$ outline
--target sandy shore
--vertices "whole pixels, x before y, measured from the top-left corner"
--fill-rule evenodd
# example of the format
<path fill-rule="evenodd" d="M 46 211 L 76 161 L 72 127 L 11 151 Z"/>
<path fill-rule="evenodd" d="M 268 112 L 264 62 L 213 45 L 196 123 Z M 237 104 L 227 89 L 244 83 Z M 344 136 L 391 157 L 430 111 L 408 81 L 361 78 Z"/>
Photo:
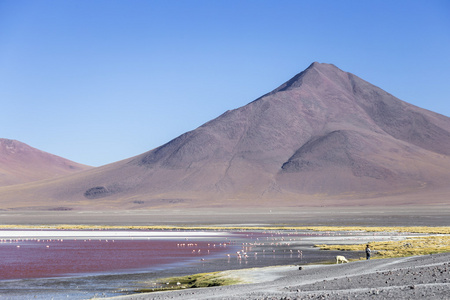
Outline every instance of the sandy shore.
<path fill-rule="evenodd" d="M 224 276 L 234 277 L 250 283 L 230 286 L 191 289 L 123 296 L 111 298 L 115 300 L 168 299 L 288 299 L 373 299 L 449 299 L 450 291 L 450 253 L 401 258 L 376 259 L 368 261 L 357 261 L 346 264 L 332 265 L 304 265 L 300 271 L 298 266 L 290 266 L 272 267 L 220 272 Z"/>

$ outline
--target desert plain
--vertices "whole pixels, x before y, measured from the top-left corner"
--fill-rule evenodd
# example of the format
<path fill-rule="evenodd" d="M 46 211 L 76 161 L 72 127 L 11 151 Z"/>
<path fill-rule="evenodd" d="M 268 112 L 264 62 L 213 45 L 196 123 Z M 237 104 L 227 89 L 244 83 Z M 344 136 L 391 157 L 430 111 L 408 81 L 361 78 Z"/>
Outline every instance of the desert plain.
<path fill-rule="evenodd" d="M 444 203 L 435 205 L 379 206 L 374 205 L 360 206 L 298 207 L 250 207 L 226 208 L 183 208 L 142 210 L 64 211 L 47 211 L 29 210 L 25 211 L 17 210 L 0 211 L 0 225 L 12 225 L 16 224 L 27 225 L 83 224 L 92 225 L 162 225 L 166 226 L 175 225 L 232 225 L 241 226 L 264 225 L 303 225 L 370 226 L 450 226 L 450 207 Z"/>

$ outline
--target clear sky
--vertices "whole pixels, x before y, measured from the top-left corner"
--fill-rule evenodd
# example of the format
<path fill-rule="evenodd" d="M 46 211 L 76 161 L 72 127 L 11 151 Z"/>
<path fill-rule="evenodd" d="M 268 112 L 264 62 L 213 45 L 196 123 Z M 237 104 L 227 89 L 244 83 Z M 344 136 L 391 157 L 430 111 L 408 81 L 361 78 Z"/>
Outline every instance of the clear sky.
<path fill-rule="evenodd" d="M 140 154 L 163 144 L 187 131 L 192 130 L 228 110 L 240 107 L 277 87 L 316 61 L 333 64 L 374 84 L 406 102 L 450 116 L 450 1 L 389 0 L 385 1 L 257 0 L 153 0 L 116 1 L 112 0 L 0 0 L 0 137 L 18 140 L 36 148 L 88 165 L 99 166 Z"/>

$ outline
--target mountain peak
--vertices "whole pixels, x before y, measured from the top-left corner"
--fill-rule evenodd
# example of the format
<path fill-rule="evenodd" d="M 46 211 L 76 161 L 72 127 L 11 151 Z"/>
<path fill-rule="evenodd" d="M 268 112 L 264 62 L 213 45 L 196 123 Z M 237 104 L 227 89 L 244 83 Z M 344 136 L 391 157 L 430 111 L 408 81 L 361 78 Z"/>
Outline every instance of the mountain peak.
<path fill-rule="evenodd" d="M 311 63 L 309 67 L 306 70 L 313 68 L 338 68 L 332 64 L 326 63 L 321 63 L 316 61 L 316 62 Z"/>
<path fill-rule="evenodd" d="M 346 76 L 347 73 L 341 70 L 332 64 L 313 62 L 310 66 L 303 71 L 297 74 L 289 80 L 271 92 L 270 94 L 282 91 L 298 88 L 304 84 L 317 85 L 325 80 L 329 80 L 334 81 L 337 77 L 341 77 Z"/>
<path fill-rule="evenodd" d="M 402 101 L 379 88 L 350 73 L 345 72 L 333 65 L 316 62 L 273 91 L 242 107 L 227 112 L 195 129 L 184 134 L 159 147 L 129 159 L 53 181 L 48 181 L 48 185 L 31 186 L 25 192 L 22 186 L 20 192 L 30 202 L 38 198 L 49 206 L 61 206 L 61 198 L 72 206 L 82 205 L 124 208 L 185 207 L 282 206 L 315 206 L 329 200 L 336 204 L 366 205 L 373 203 L 373 198 L 399 195 L 397 204 L 413 201 L 409 196 L 447 188 L 450 177 L 450 118 L 417 107 Z M 9 203 L 8 208 L 16 205 L 13 191 L 7 194 L 0 189 L 0 201 Z M 439 199 L 415 198 L 417 203 L 426 204 L 438 201 L 449 202 L 448 191 Z"/>
<path fill-rule="evenodd" d="M 58 156 L 39 150 L 19 141 L 10 139 L 0 138 L 0 186 L 10 185 L 34 181 L 65 175 L 71 174 L 75 172 L 89 169 L 91 167 L 76 163 Z"/>

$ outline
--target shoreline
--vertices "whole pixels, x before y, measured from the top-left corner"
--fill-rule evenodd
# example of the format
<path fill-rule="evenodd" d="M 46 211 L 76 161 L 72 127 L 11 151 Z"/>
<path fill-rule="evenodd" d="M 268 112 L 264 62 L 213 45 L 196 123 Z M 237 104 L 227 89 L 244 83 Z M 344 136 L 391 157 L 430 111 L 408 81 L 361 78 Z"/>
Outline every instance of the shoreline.
<path fill-rule="evenodd" d="M 234 287 L 238 286 L 242 289 L 243 287 L 257 285 L 262 285 L 259 289 L 258 293 L 262 296 L 257 299 L 265 299 L 266 295 L 272 295 L 273 292 L 279 293 L 277 285 L 280 280 L 286 282 L 289 278 L 286 277 L 303 275 L 322 270 L 323 266 L 328 267 L 333 267 L 330 265 L 309 265 L 301 263 L 304 269 L 300 271 L 297 266 L 291 265 L 273 266 L 262 268 L 254 268 L 237 270 L 227 269 L 227 264 L 220 267 L 225 271 L 218 270 L 220 275 L 230 278 L 237 278 L 251 283 L 228 286 L 215 287 L 210 289 L 223 291 L 226 293 L 224 298 L 235 299 L 241 299 L 233 295 Z M 319 226 L 315 227 L 309 226 L 308 231 L 313 233 L 312 228 L 317 228 L 321 230 L 316 232 L 318 234 L 302 238 L 302 243 L 315 244 L 326 242 L 330 244 L 336 243 L 341 244 L 354 244 L 355 241 L 362 242 L 380 240 L 378 241 L 389 240 L 394 240 L 401 241 L 409 236 L 428 235 L 423 231 L 429 231 L 434 232 L 438 229 L 446 233 L 449 227 L 402 227 L 400 228 L 417 229 L 423 232 L 415 235 L 391 232 L 385 232 L 387 228 L 394 229 L 400 227 L 344 227 L 348 230 L 359 230 L 370 229 L 374 232 L 355 232 L 357 235 L 345 237 L 338 234 L 330 236 L 327 231 L 334 229 L 342 230 L 343 227 L 327 227 Z M 118 232 L 124 235 L 128 235 L 129 230 L 120 230 L 116 231 L 96 226 L 94 230 L 51 230 L 47 229 L 39 230 L 24 230 L 28 233 L 45 234 L 49 232 L 54 232 L 57 234 L 83 234 L 87 233 L 97 235 L 104 237 L 112 232 Z M 126 296 L 116 296 L 111 299 L 117 299 L 117 297 L 132 297 L 122 299 L 167 299 L 165 298 L 160 298 L 161 292 L 153 292 L 150 297 L 147 293 L 145 298 L 133 298 L 141 295 L 136 293 Z M 214 226 L 213 228 L 208 226 L 209 230 L 205 235 L 209 235 L 221 232 L 217 230 L 227 231 L 226 227 L 218 227 Z M 353 265 L 359 263 L 359 267 L 356 271 L 360 272 L 360 268 L 367 265 L 374 264 L 372 261 L 383 261 L 387 259 L 375 259 L 365 265 L 360 264 L 366 262 L 356 261 L 344 265 Z M 305 227 L 279 227 L 275 226 L 273 227 L 263 227 L 267 230 L 270 228 L 274 231 L 278 231 L 295 228 L 297 229 Z M 216 297 L 208 292 L 201 292 L 198 299 L 209 299 Z M 190 296 L 190 294 L 185 294 L 184 290 L 195 291 L 195 296 L 199 291 L 205 289 L 199 288 L 197 289 L 187 289 L 172 291 L 179 292 L 185 296 Z M 189 230 L 196 230 L 191 227 L 184 227 L 187 231 L 182 232 L 175 229 L 175 234 L 195 232 Z M 208 266 L 209 270 L 208 272 L 217 270 L 217 266 L 213 263 Z M 21 230 L 0 230 L 0 232 L 8 232 L 21 234 Z M 140 234 L 151 234 L 155 231 L 141 231 L 137 230 L 133 232 Z M 243 232 L 247 231 L 256 230 L 258 227 L 253 227 L 244 229 Z M 119 284 L 116 289 L 120 290 L 120 276 L 115 279 Z M 330 255 L 328 260 L 332 260 L 334 251 L 329 251 Z M 196 268 L 193 266 L 191 274 L 196 274 Z M 249 294 L 247 299 L 254 299 L 253 294 Z M 365 274 L 360 274 L 353 272 L 354 276 L 361 276 Z M 138 279 L 141 280 L 145 279 L 145 274 Z M 288 286 L 285 286 L 281 290 L 283 293 Z M 385 234 L 379 234 L 377 230 L 383 231 Z M 301 247 L 301 243 L 292 246 Z M 399 261 L 403 258 L 397 258 L 393 261 Z M 267 291 L 267 286 L 274 286 Z M 164 235 L 171 231 L 163 231 Z M 205 227 L 195 227 L 196 229 L 201 228 L 205 229 Z M 232 228 L 237 229 L 236 224 Z M 341 268 L 350 268 L 348 267 L 338 267 Z M 178 299 L 184 299 L 182 296 Z M 241 292 L 245 292 L 246 288 Z M 325 271 L 325 276 L 328 276 Z M 194 297 L 190 299 L 197 299 Z M 282 261 L 276 261 L 279 263 Z M 202 296 L 203 294 L 208 296 Z M 218 299 L 222 299 L 220 296 Z"/>
<path fill-rule="evenodd" d="M 379 259 L 366 261 L 356 261 L 344 264 L 320 265 L 319 264 L 302 266 L 302 271 L 296 266 L 278 266 L 218 272 L 223 276 L 228 276 L 251 282 L 247 283 L 225 286 L 177 290 L 112 297 L 111 300 L 176 299 L 278 299 L 286 298 L 319 299 L 327 298 L 338 299 L 377 297 L 375 299 L 409 299 L 414 298 L 445 299 L 450 289 L 450 281 L 448 277 L 450 266 L 450 253 L 394 258 Z"/>
<path fill-rule="evenodd" d="M 222 231 L 241 231 L 264 230 L 275 231 L 279 230 L 320 231 L 344 231 L 346 232 L 355 231 L 371 233 L 376 232 L 393 232 L 406 233 L 429 234 L 450 234 L 450 226 L 353 226 L 340 226 L 334 225 L 314 226 L 292 225 L 283 225 L 251 226 L 243 224 L 229 225 L 211 225 L 207 226 L 201 225 L 184 226 L 168 225 L 129 226 L 123 225 L 76 225 L 64 224 L 42 225 L 30 225 L 11 224 L 7 225 L 0 225 L 0 232 L 6 232 L 10 231 L 12 236 L 22 230 L 27 233 L 33 231 L 50 232 L 54 231 L 55 236 L 65 231 L 84 232 L 89 232 L 89 235 L 100 236 L 106 232 L 114 232 L 115 230 L 122 233 L 128 231 L 133 231 L 137 232 L 142 231 L 152 231 L 154 232 L 161 231 L 161 235 L 170 235 L 169 231 L 176 231 L 188 233 L 192 231 L 198 232 L 202 231 L 213 232 L 217 234 Z M 141 235 L 139 232 L 135 235 Z"/>
<path fill-rule="evenodd" d="M 27 295 L 34 295 L 35 299 L 60 299 L 69 297 L 71 299 L 85 299 L 96 294 L 110 296 L 134 291 L 149 286 L 145 282 L 152 282 L 159 278 L 243 268 L 277 264 L 281 265 L 293 263 L 303 259 L 297 254 L 289 254 L 288 245 L 282 240 L 283 236 L 287 239 L 295 237 L 286 232 L 281 235 L 279 231 L 261 235 L 263 232 L 236 231 L 234 237 L 228 239 L 232 244 L 227 246 L 228 250 L 219 256 L 214 253 L 227 238 L 221 235 L 215 235 L 216 249 L 211 249 L 211 257 L 206 253 L 210 242 L 204 239 L 201 253 L 192 254 L 192 248 L 184 247 L 180 248 L 183 252 L 187 251 L 188 260 L 171 264 L 170 267 L 142 269 L 138 273 L 131 271 L 97 274 L 100 276 L 90 276 L 84 273 L 77 277 L 67 276 L 53 278 L 45 277 L 21 280 L 0 282 L 0 292 L 9 299 L 29 299 Z M 16 231 L 8 231 L 20 236 L 16 239 L 9 237 L 1 246 L 10 253 L 12 259 L 18 259 L 17 253 L 21 253 L 22 256 L 35 250 L 35 255 L 59 250 L 64 248 L 73 251 L 70 238 L 64 237 L 64 242 L 53 236 L 50 241 L 42 242 L 42 235 L 46 235 L 53 230 L 30 230 L 25 233 L 29 235 L 38 234 L 40 238 L 22 238 L 22 230 Z M 81 231 L 62 230 L 54 232 L 59 235 L 70 235 L 77 244 L 75 248 L 82 247 L 95 248 L 100 247 L 109 251 L 110 247 L 117 248 L 119 239 L 104 239 L 110 234 L 107 230 Z M 331 237 L 327 234 L 300 233 L 296 238 L 301 245 L 292 245 L 298 247 L 312 246 L 316 239 L 327 240 Z M 254 251 L 247 249 L 249 258 L 240 260 L 235 253 L 251 246 L 247 243 L 253 243 L 264 236 L 266 246 L 266 256 L 261 248 L 256 250 L 259 254 L 254 256 Z M 317 249 L 309 250 L 300 248 L 308 261 L 322 260 L 324 254 Z M 102 234 L 102 241 L 90 242 L 85 238 L 81 238 L 87 233 Z M 185 243 L 185 232 L 173 231 L 182 236 L 182 241 L 172 241 L 172 247 L 178 249 L 178 243 Z M 152 235 L 153 231 L 138 231 L 136 232 Z M 31 256 L 27 255 L 28 262 L 34 265 Z M 210 236 L 218 232 L 214 230 L 206 233 Z M 123 235 L 128 235 L 126 231 L 120 231 Z M 132 239 L 129 241 L 134 243 L 138 239 Z M 196 250 L 200 249 L 200 243 L 196 246 Z M 27 272 L 31 269 L 27 263 Z M 195 232 L 186 231 L 190 234 L 196 234 Z M 45 262 L 39 258 L 38 263 Z M 141 258 L 147 261 L 146 255 Z M 227 257 L 226 253 L 230 253 L 231 257 Z M 195 239 L 189 237 L 190 242 Z M 272 254 L 272 249 L 277 251 Z M 79 235 L 76 239 L 73 235 Z M 41 242 L 35 241 L 41 238 Z M 50 256 L 52 262 L 54 257 Z M 269 245 L 278 243 L 279 245 Z M 42 270 L 33 266 L 37 270 Z"/>

